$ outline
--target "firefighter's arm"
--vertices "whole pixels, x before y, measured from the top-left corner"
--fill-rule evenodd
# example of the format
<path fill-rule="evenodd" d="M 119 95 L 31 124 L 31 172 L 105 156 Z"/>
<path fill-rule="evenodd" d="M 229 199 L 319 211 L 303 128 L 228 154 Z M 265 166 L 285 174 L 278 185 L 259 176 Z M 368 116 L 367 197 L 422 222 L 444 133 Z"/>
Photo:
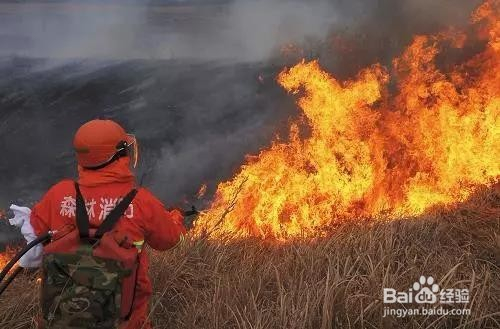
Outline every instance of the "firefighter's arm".
<path fill-rule="evenodd" d="M 149 206 L 151 213 L 150 217 L 146 224 L 146 231 L 145 233 L 146 243 L 150 245 L 153 249 L 160 250 L 166 250 L 175 246 L 182 238 L 182 237 L 186 232 L 183 222 L 184 217 L 180 211 L 176 210 L 168 211 L 158 199 L 152 197 L 149 202 Z"/>

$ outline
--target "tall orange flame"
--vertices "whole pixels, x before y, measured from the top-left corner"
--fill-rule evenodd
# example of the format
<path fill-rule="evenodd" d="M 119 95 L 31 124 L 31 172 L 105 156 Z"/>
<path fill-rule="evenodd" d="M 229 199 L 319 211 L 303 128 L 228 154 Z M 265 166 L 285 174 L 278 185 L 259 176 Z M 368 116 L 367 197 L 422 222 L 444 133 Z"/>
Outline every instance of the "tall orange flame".
<path fill-rule="evenodd" d="M 499 0 L 490 0 L 481 5 L 471 17 L 479 39 L 486 43 L 481 53 L 443 73 L 436 65 L 436 58 L 445 46 L 460 47 L 465 43 L 466 33 L 449 32 L 431 36 L 417 36 L 401 57 L 395 60 L 392 81 L 396 81 L 396 92 L 390 91 L 388 71 L 378 64 L 360 72 L 356 80 L 341 82 L 322 70 L 317 62 L 302 62 L 280 73 L 278 81 L 287 91 L 298 96 L 298 105 L 304 114 L 304 118 L 291 124 L 289 142 L 276 142 L 257 156 L 251 157 L 232 180 L 219 184 L 213 203 L 208 211 L 201 215 L 196 228 L 197 232 L 207 231 L 214 235 L 229 234 L 236 237 L 253 236 L 279 239 L 316 236 L 334 223 L 363 217 L 376 218 L 391 218 L 404 215 L 417 215 L 436 205 L 447 205 L 465 200 L 479 185 L 492 184 L 500 178 L 500 41 Z"/>

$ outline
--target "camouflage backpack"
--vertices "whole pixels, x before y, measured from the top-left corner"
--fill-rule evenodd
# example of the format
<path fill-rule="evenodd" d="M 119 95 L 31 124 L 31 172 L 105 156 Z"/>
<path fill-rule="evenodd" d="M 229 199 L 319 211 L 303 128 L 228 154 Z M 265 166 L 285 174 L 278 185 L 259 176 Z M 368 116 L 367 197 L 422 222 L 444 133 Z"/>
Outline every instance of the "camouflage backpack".
<path fill-rule="evenodd" d="M 76 220 L 77 228 L 45 247 L 44 253 L 41 301 L 44 328 L 66 329 L 89 328 L 97 328 L 101 329 L 116 328 L 122 320 L 126 320 L 131 313 L 134 296 L 138 264 L 138 250 L 134 248 L 124 248 L 108 233 L 124 213 L 137 193 L 135 188 L 123 198 L 109 214 L 97 230 L 89 228 L 89 222 L 84 200 L 76 182 Z"/>

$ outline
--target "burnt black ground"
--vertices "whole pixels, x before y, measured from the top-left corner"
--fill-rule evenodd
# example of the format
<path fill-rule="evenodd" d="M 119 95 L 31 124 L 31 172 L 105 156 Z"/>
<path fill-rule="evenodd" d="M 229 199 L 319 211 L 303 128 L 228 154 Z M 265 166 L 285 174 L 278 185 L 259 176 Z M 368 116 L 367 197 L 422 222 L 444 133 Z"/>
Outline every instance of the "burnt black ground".
<path fill-rule="evenodd" d="M 0 206 L 5 209 L 12 202 L 30 206 L 53 184 L 63 178 L 76 176 L 76 165 L 71 146 L 74 131 L 84 122 L 97 117 L 114 119 L 123 124 L 129 132 L 136 134 L 140 144 L 140 163 L 137 173 L 138 180 L 151 189 L 169 205 L 182 205 L 194 201 L 193 195 L 203 183 L 207 183 L 212 191 L 220 180 L 229 178 L 243 161 L 245 154 L 258 152 L 259 148 L 268 145 L 278 131 L 286 131 L 287 118 L 297 113 L 294 103 L 279 87 L 273 79 L 280 68 L 256 64 L 244 64 L 224 65 L 216 62 L 195 64 L 177 61 L 73 62 L 63 64 L 31 59 L 10 58 L 0 61 L 0 149 L 2 154 L 0 164 Z M 265 78 L 263 84 L 258 80 L 259 73 Z"/>
<path fill-rule="evenodd" d="M 5 205 L 10 201 L 30 202 L 37 199 L 45 189 L 59 179 L 74 176 L 76 167 L 71 147 L 73 133 L 85 121 L 98 117 L 115 119 L 138 137 L 141 150 L 141 161 L 138 173 L 139 180 L 147 171 L 142 184 L 149 186 L 164 199 L 176 203 L 193 194 L 203 182 L 211 183 L 228 176 L 243 161 L 245 153 L 251 153 L 268 144 L 276 132 L 287 125 L 286 118 L 295 112 L 294 104 L 277 85 L 274 78 L 279 69 L 257 64 L 242 64 L 224 65 L 215 62 L 196 64 L 177 61 L 75 62 L 61 65 L 42 60 L 11 58 L 2 60 L 0 68 L 0 148 L 3 159 L 0 164 L 0 202 Z M 182 165 L 173 160 L 179 156 L 185 161 Z M 257 79 L 260 73 L 264 78 L 264 84 Z"/>

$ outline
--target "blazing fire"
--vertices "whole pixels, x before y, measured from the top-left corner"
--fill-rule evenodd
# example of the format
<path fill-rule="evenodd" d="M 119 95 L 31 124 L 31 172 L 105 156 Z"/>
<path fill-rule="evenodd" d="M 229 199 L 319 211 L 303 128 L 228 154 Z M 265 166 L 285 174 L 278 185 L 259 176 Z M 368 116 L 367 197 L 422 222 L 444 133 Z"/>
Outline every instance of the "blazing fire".
<path fill-rule="evenodd" d="M 472 16 L 472 34 L 450 31 L 432 36 L 417 36 L 407 50 L 393 62 L 392 71 L 377 64 L 362 71 L 354 81 L 340 82 L 322 69 L 317 61 L 302 62 L 291 68 L 283 70 L 278 77 L 278 83 L 289 92 L 298 97 L 297 104 L 305 115 L 291 124 L 289 142 L 275 141 L 269 148 L 250 158 L 232 180 L 219 184 L 212 206 L 199 218 L 196 230 L 218 236 L 225 234 L 238 237 L 253 236 L 279 239 L 316 236 L 334 223 L 359 218 L 390 218 L 420 214 L 434 206 L 450 205 L 465 200 L 480 185 L 489 185 L 497 182 L 500 175 L 500 35 L 499 0 L 485 1 Z M 445 71 L 438 68 L 436 60 L 447 47 L 462 48 L 468 39 L 484 42 L 480 52 Z M 389 88 L 389 82 L 395 82 L 395 91 Z"/>

